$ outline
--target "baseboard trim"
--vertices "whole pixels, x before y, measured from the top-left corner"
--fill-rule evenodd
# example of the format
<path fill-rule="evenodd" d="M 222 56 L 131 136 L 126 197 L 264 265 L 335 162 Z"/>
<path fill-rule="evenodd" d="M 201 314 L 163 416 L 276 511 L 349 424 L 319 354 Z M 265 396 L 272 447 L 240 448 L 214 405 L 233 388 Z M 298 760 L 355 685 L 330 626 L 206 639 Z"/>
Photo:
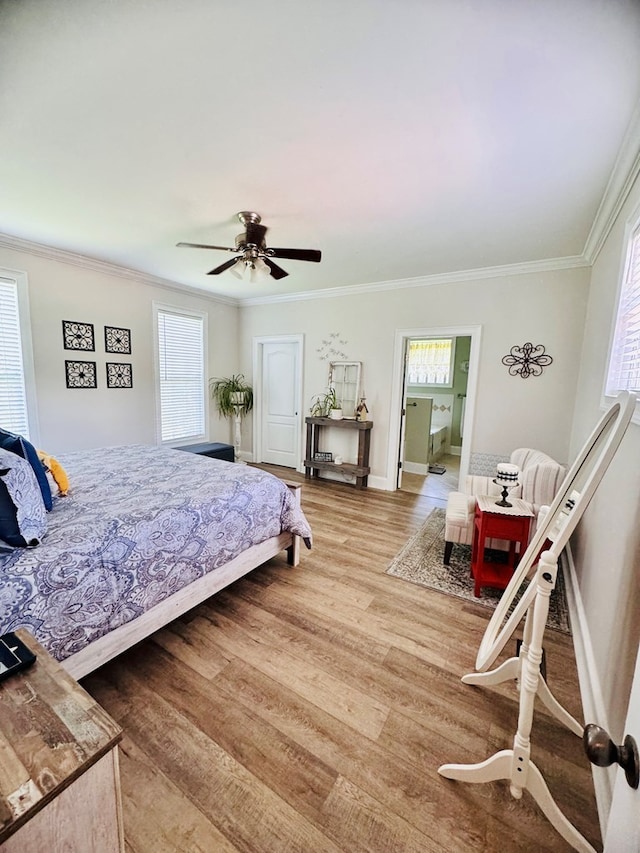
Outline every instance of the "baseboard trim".
<path fill-rule="evenodd" d="M 428 465 L 426 464 L 411 462 L 405 460 L 403 464 L 403 471 L 407 473 L 419 475 L 428 475 Z"/>

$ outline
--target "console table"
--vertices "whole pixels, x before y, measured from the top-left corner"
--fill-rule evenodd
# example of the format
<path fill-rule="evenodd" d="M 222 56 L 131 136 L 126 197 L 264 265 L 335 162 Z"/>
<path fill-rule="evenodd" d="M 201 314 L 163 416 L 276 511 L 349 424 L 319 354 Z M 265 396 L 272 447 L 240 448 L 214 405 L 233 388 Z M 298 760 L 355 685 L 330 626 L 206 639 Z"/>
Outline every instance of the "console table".
<path fill-rule="evenodd" d="M 32 666 L 0 682 L 0 753 L 2 757 L 0 779 L 0 845 L 3 853 L 25 853 L 29 851 L 82 851 L 86 853 L 120 853 L 124 848 L 117 745 L 123 731 L 106 713 L 26 630 L 14 632 L 37 657 Z"/>
<path fill-rule="evenodd" d="M 471 563 L 471 572 L 475 581 L 474 594 L 479 598 L 482 585 L 505 590 L 511 578 L 516 564 L 516 546 L 519 546 L 519 555 L 523 554 L 528 544 L 531 519 L 533 515 L 530 504 L 523 500 L 515 498 L 509 499 L 513 506 L 503 507 L 496 504 L 496 496 L 481 496 L 477 498 L 474 522 L 474 530 Z M 510 541 L 507 563 L 492 562 L 485 559 L 485 542 L 490 538 Z"/>
<path fill-rule="evenodd" d="M 328 470 L 351 474 L 356 477 L 356 488 L 362 489 L 366 487 L 370 470 L 369 463 L 370 441 L 371 430 L 374 424 L 370 421 L 357 421 L 353 419 L 334 419 L 326 417 L 306 417 L 305 422 L 307 426 L 305 464 L 305 477 L 318 477 L 321 470 Z M 345 430 L 356 430 L 358 434 L 357 462 L 336 464 L 335 462 L 321 461 L 314 459 L 315 454 L 319 451 L 320 438 L 322 431 L 328 428 L 335 428 Z"/>

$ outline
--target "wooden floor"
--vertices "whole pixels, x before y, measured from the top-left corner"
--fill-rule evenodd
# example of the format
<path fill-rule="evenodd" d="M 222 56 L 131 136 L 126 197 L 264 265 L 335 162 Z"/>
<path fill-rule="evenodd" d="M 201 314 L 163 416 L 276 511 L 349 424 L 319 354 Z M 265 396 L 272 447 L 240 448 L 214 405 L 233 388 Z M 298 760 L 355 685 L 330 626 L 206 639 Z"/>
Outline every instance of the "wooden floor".
<path fill-rule="evenodd" d="M 460 465 L 460 457 L 453 455 L 445 455 L 438 460 L 438 464 L 442 465 L 445 469 L 443 474 L 430 473 L 426 475 L 421 475 L 402 472 L 401 490 L 445 501 L 450 491 L 458 489 Z"/>
<path fill-rule="evenodd" d="M 462 685 L 459 677 L 471 670 L 488 617 L 486 609 L 384 574 L 387 564 L 440 500 L 407 492 L 388 493 L 321 481 L 303 481 L 302 502 L 315 536 L 313 551 L 303 549 L 301 566 L 291 569 L 283 556 L 273 560 L 86 679 L 82 683 L 124 728 L 121 761 L 126 848 L 137 853 L 176 851 L 283 853 L 434 851 L 569 851 L 526 792 L 521 802 L 512 799 L 506 782 L 471 785 L 444 779 L 436 773 L 441 762 L 480 762 L 499 750 L 511 747 L 517 723 L 517 692 L 512 684 L 483 689 Z M 597 849 L 601 849 L 590 770 L 579 739 L 537 707 L 532 735 L 532 754 L 560 808 Z M 571 638 L 548 629 L 545 638 L 548 684 L 567 710 L 582 720 Z M 288 469 L 286 479 L 303 479 Z"/>

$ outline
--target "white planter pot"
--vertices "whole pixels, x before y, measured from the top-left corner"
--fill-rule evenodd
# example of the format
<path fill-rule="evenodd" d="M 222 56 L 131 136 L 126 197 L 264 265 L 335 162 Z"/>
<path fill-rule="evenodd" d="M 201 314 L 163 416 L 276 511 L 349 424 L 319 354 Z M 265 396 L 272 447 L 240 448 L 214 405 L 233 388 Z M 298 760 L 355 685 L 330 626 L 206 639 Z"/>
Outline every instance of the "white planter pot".
<path fill-rule="evenodd" d="M 341 409 L 331 409 L 330 412 L 330 418 L 333 419 L 339 420 L 343 418 L 343 413 Z"/>

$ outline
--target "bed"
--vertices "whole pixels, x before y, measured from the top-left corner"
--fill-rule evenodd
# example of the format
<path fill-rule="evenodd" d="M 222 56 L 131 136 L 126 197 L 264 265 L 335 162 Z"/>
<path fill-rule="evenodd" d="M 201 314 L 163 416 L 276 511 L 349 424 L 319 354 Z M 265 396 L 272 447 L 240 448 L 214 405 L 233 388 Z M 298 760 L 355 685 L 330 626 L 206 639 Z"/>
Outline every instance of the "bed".
<path fill-rule="evenodd" d="M 71 482 L 68 497 L 54 497 L 52 510 L 46 515 L 47 531 L 37 547 L 7 549 L 1 556 L 0 633 L 26 627 L 75 679 L 85 675 L 286 548 L 290 565 L 298 564 L 300 538 L 311 546 L 311 532 L 300 506 L 300 488 L 259 469 L 155 446 L 131 445 L 71 453 L 57 457 Z"/>

